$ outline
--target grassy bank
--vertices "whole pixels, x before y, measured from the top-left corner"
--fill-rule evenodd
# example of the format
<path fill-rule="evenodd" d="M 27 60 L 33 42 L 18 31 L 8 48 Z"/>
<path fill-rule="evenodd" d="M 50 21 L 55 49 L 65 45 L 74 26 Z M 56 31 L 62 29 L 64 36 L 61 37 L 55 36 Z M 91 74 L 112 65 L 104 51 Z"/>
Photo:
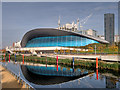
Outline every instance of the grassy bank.
<path fill-rule="evenodd" d="M 46 61 L 48 65 L 52 64 L 56 64 L 56 58 L 47 57 L 43 57 L 31 56 L 24 56 L 24 62 L 28 62 L 37 63 L 46 64 Z M 112 70 L 118 71 L 120 66 L 120 63 L 117 62 L 111 63 L 106 62 L 102 61 L 98 61 L 98 63 L 99 69 Z M 95 69 L 96 67 L 96 61 L 89 61 L 74 59 L 74 66 L 76 68 L 81 67 L 85 67 Z M 72 62 L 73 64 L 72 60 L 73 61 L 72 59 L 58 59 L 59 66 L 60 65 L 70 67 L 72 67 Z M 22 61 L 22 57 L 23 58 L 21 55 L 17 55 L 16 57 L 16 61 Z M 15 60 L 15 56 L 13 55 L 11 55 L 11 58 L 14 62 Z M 7 54 L 6 56 L 6 61 L 10 60 L 9 59 L 9 57 Z"/>

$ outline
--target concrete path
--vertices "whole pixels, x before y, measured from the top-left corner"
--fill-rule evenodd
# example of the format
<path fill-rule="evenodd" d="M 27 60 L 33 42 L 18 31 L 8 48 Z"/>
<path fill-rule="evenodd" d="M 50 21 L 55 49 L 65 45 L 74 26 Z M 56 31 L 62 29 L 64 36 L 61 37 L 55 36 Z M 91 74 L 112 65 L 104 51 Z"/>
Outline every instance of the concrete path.
<path fill-rule="evenodd" d="M 102 60 L 105 61 L 111 61 L 115 62 L 119 61 L 120 63 L 120 56 L 116 55 L 58 55 L 60 59 L 61 58 L 70 58 L 71 60 L 72 57 L 80 59 L 96 59 L 96 57 L 97 57 Z M 46 55 L 49 57 L 55 57 L 55 59 L 57 55 Z"/>
<path fill-rule="evenodd" d="M 3 66 L 0 65 L 0 72 L 2 73 L 0 73 L 2 85 L 2 88 L 17 88 L 21 89 L 26 87 L 23 85 L 23 86 L 18 83 L 17 78 L 16 80 L 14 76 L 10 74 L 10 72 L 6 70 Z"/>

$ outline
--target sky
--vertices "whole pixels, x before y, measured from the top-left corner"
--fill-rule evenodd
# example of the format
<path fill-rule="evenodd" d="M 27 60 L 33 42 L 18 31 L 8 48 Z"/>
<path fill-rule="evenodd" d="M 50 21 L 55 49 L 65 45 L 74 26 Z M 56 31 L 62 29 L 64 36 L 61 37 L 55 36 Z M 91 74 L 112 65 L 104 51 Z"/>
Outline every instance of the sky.
<path fill-rule="evenodd" d="M 2 2 L 119 2 L 119 0 L 83 0 L 85 1 L 81 0 L 2 0 Z"/>
<path fill-rule="evenodd" d="M 78 17 L 80 20 L 80 21 L 82 20 L 91 14 L 93 14 L 83 26 L 83 28 L 84 30 L 89 29 L 93 29 L 97 31 L 98 35 L 104 35 L 104 14 L 107 13 L 114 13 L 115 15 L 115 34 L 117 34 L 118 28 L 118 9 L 117 2 L 3 2 L 2 5 L 2 45 L 3 47 L 12 45 L 13 42 L 18 42 L 16 41 L 22 40 L 22 38 L 27 31 L 38 28 L 57 28 L 58 26 L 58 21 L 59 15 L 61 20 L 61 25 L 68 23 L 72 23 L 73 21 L 76 23 Z"/>

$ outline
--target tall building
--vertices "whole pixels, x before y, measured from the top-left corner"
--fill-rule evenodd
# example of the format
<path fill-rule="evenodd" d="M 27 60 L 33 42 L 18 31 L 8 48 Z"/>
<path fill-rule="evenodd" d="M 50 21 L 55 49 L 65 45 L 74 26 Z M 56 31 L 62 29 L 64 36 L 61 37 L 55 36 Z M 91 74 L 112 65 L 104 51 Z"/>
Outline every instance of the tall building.
<path fill-rule="evenodd" d="M 114 14 L 110 13 L 106 13 L 108 14 L 104 14 L 104 35 L 105 33 L 104 37 L 105 35 L 105 40 L 109 41 L 111 45 L 113 44 L 114 40 Z"/>

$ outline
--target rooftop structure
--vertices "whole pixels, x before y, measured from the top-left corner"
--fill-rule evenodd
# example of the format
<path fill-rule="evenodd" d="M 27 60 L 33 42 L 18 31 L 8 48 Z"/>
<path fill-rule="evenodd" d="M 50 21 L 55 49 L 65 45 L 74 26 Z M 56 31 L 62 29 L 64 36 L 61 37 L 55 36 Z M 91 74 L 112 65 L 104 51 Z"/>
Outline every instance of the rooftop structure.
<path fill-rule="evenodd" d="M 74 21 L 71 23 L 67 23 L 63 25 L 60 25 L 60 18 L 59 16 L 58 24 L 58 28 L 57 29 L 65 30 L 74 31 L 78 31 L 79 29 L 79 19 L 78 17 L 77 22 L 76 25 Z"/>

